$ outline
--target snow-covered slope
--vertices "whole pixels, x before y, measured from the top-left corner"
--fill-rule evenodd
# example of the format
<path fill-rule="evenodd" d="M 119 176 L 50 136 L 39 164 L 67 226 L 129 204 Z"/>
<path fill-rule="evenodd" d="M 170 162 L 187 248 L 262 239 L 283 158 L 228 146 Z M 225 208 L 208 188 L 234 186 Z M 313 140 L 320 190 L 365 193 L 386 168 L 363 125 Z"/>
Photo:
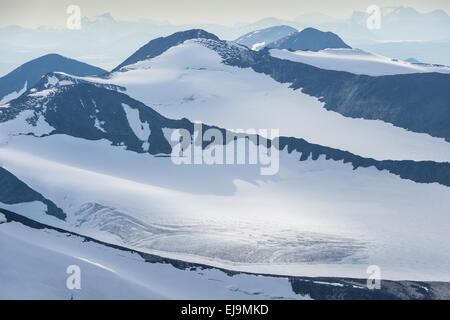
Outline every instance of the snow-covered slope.
<path fill-rule="evenodd" d="M 437 66 L 421 64 L 414 64 L 385 57 L 367 52 L 357 49 L 327 49 L 316 52 L 314 51 L 298 51 L 292 52 L 287 50 L 271 49 L 270 53 L 273 57 L 308 64 L 322 69 L 342 71 L 350 72 L 356 74 L 362 74 L 374 76 L 402 74 L 431 72 L 450 73 L 450 68 L 443 66 Z"/>
<path fill-rule="evenodd" d="M 354 170 L 350 164 L 323 159 L 298 162 L 299 154 L 282 154 L 279 174 L 272 178 L 260 178 L 258 169 L 247 166 L 176 166 L 167 158 L 157 158 L 124 150 L 103 141 L 91 142 L 61 135 L 45 138 L 22 137 L 14 139 L 0 151 L 0 161 L 21 179 L 53 201 L 68 214 L 67 223 L 61 222 L 49 216 L 32 217 L 39 220 L 111 242 L 162 255 L 237 269 L 302 275 L 363 277 L 367 265 L 376 264 L 382 267 L 386 278 L 400 279 L 449 280 L 450 257 L 447 251 L 449 188 L 435 184 L 418 184 L 372 168 Z"/>
<path fill-rule="evenodd" d="M 129 57 L 112 71 L 117 71 L 123 67 L 146 59 L 150 59 L 161 54 L 165 51 L 173 46 L 177 45 L 182 43 L 188 39 L 208 39 L 219 40 L 219 38 L 213 34 L 212 34 L 200 29 L 193 29 L 191 30 L 183 31 L 175 33 L 167 37 L 162 37 L 152 40 L 142 47 Z"/>
<path fill-rule="evenodd" d="M 4 214 L 0 212 L 0 265 L 0 281 L 2 285 L 0 289 L 0 299 L 150 299 L 255 299 L 309 299 L 309 297 L 295 294 L 287 278 L 261 277 L 254 275 L 241 274 L 232 276 L 216 269 L 194 269 L 188 270 L 178 269 L 168 263 L 149 263 L 140 255 L 86 240 L 78 236 L 47 229 L 36 229 L 14 221 L 6 223 Z M 81 273 L 81 288 L 77 290 L 69 290 L 66 285 L 69 274 L 65 271 L 72 265 L 79 266 Z"/>

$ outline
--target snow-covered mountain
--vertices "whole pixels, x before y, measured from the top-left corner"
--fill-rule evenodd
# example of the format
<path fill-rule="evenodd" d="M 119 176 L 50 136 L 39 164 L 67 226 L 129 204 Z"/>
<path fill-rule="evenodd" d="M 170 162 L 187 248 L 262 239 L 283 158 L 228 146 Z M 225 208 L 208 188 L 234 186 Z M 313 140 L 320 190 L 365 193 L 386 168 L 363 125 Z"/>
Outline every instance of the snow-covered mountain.
<path fill-rule="evenodd" d="M 48 272 L 41 268 L 32 280 L 36 288 L 42 288 L 36 279 L 45 279 L 48 288 L 31 293 L 47 292 L 47 297 L 65 297 L 69 294 L 54 271 L 73 263 L 82 265 L 90 289 L 92 279 L 102 279 L 99 292 L 83 291 L 79 297 L 137 297 L 166 298 L 205 297 L 201 293 L 211 289 L 211 297 L 244 298 L 257 294 L 264 298 L 315 298 L 311 281 L 331 298 L 330 283 L 337 284 L 354 297 L 364 297 L 369 291 L 360 280 L 353 282 L 337 278 L 367 278 L 367 265 L 379 265 L 383 279 L 396 280 L 394 293 L 389 285 L 380 293 L 399 298 L 402 290 L 409 297 L 425 290 L 435 296 L 435 285 L 427 282 L 403 283 L 397 280 L 450 281 L 450 254 L 447 249 L 450 220 L 450 156 L 448 123 L 449 75 L 437 73 L 398 74 L 387 76 L 369 76 L 319 68 L 305 63 L 274 57 L 272 50 L 254 51 L 245 46 L 222 40 L 210 33 L 195 29 L 150 41 L 108 74 L 101 76 L 79 76 L 58 72 L 48 73 L 19 97 L 0 107 L 0 182 L 8 187 L 0 191 L 0 239 L 21 254 L 3 256 L 0 278 L 5 279 L 12 274 L 17 288 L 24 288 L 31 279 L 21 279 L 15 269 L 29 265 L 28 256 L 44 256 Z M 172 135 L 178 128 L 193 133 L 199 122 L 224 134 L 235 132 L 238 142 L 250 140 L 249 135 L 236 133 L 238 129 L 280 129 L 278 137 L 266 135 L 279 152 L 279 170 L 273 175 L 261 176 L 259 164 L 176 165 L 172 152 L 177 142 Z M 267 276 L 254 283 L 254 275 L 244 272 L 303 277 L 328 277 L 324 279 L 289 279 Z M 119 283 L 124 295 L 110 288 L 111 280 Z M 220 268 L 240 272 L 235 278 L 224 273 Z M 259 132 L 255 145 L 260 145 L 266 136 Z M 193 296 L 192 283 L 198 283 L 198 295 Z M 200 143 L 199 150 L 207 150 L 211 145 Z M 199 272 L 198 264 L 211 268 Z"/>
<path fill-rule="evenodd" d="M 107 72 L 108 71 L 71 59 L 67 58 L 57 54 L 48 54 L 25 63 L 6 75 L 0 78 L 0 104 L 4 104 L 18 97 L 29 88 L 33 87 L 38 82 L 41 77 L 50 72 L 60 71 L 79 76 L 99 75 Z"/>
<path fill-rule="evenodd" d="M 235 40 L 236 43 L 244 45 L 252 49 L 256 50 L 263 47 L 268 44 L 290 35 L 298 31 L 296 29 L 286 25 L 282 25 L 280 26 L 276 26 L 254 31 L 253 31 L 241 36 Z"/>
<path fill-rule="evenodd" d="M 399 74 L 383 77 L 372 77 L 358 75 L 370 72 L 370 64 L 360 65 L 358 74 L 321 69 L 302 63 L 273 57 L 268 50 L 256 52 L 234 43 L 212 39 L 190 40 L 188 36 L 187 42 L 170 48 L 145 46 L 145 50 L 166 51 L 153 59 L 143 60 L 127 66 L 121 63 L 122 72 L 112 72 L 107 79 L 93 79 L 102 83 L 114 83 L 127 88 L 127 94 L 147 104 L 168 117 L 177 118 L 184 116 L 228 128 L 235 126 L 246 128 L 276 127 L 283 128 L 285 134 L 304 138 L 314 143 L 335 147 L 371 157 L 379 158 L 372 150 L 368 151 L 367 147 L 371 142 L 384 145 L 383 152 L 389 152 L 390 146 L 396 140 L 383 138 L 381 134 L 397 131 L 396 137 L 411 135 L 410 131 L 430 134 L 435 137 L 450 139 L 449 129 L 443 120 L 449 116 L 445 109 L 450 96 L 447 87 L 450 80 L 450 75 L 435 73 Z M 412 144 L 399 143 L 392 146 L 394 152 L 380 158 L 428 160 L 430 156 L 421 157 L 416 144 L 423 139 L 438 143 L 439 139 L 431 139 L 427 134 L 416 140 L 414 133 L 411 137 Z M 334 128 L 339 122 L 339 132 L 348 135 L 337 137 L 324 134 L 320 126 L 328 126 L 325 121 L 332 121 Z M 380 122 L 347 119 L 327 112 L 322 108 L 335 111 L 347 117 L 380 120 L 393 124 L 397 127 L 389 127 Z M 359 123 L 370 123 L 374 130 L 366 130 L 363 138 L 351 129 L 359 127 Z M 298 126 L 298 118 L 318 119 L 317 125 Z M 233 95 L 214 83 L 219 76 Z M 414 145 L 414 156 L 408 155 L 407 145 Z M 276 111 L 272 106 L 277 105 L 279 100 L 284 102 Z M 230 115 L 240 113 L 238 120 Z M 292 121 L 285 121 L 288 113 Z M 205 107 L 214 104 L 215 108 Z M 390 71 L 395 74 L 395 67 Z M 258 113 L 255 108 L 265 113 Z M 409 131 L 400 130 L 397 126 Z M 423 71 L 431 71 L 425 67 Z M 329 118 L 336 117 L 336 121 Z"/>
<path fill-rule="evenodd" d="M 351 49 L 351 47 L 344 43 L 341 38 L 337 35 L 331 32 L 325 32 L 312 28 L 307 28 L 297 32 L 289 35 L 285 37 L 267 45 L 267 47 L 277 49 L 285 49 L 293 51 L 301 50 L 306 51 L 318 51 L 330 48 L 340 48 Z"/>
<path fill-rule="evenodd" d="M 182 43 L 187 40 L 192 39 L 207 39 L 220 40 L 217 36 L 200 29 L 194 29 L 186 31 L 175 33 L 167 37 L 162 37 L 152 40 L 148 43 L 142 47 L 118 66 L 112 70 L 113 72 L 119 70 L 122 66 L 130 65 L 143 60 L 150 59 L 159 55 L 166 51 L 168 49 L 172 47 Z"/>
<path fill-rule="evenodd" d="M 383 259 L 367 242 L 385 243 L 380 236 L 396 239 L 383 254 L 404 254 L 399 265 L 390 265 L 390 260 L 384 260 L 387 278 L 418 277 L 425 266 L 416 263 L 409 274 L 399 272 L 401 263 L 411 263 L 411 257 L 402 252 L 403 241 L 416 243 L 416 251 L 441 256 L 443 265 L 433 269 L 440 280 L 447 262 L 437 246 L 446 238 L 446 205 L 436 207 L 433 214 L 419 215 L 431 203 L 442 203 L 446 198 L 448 181 L 430 185 L 418 183 L 435 173 L 436 179 L 447 176 L 448 164 L 386 161 L 377 162 L 340 151 L 313 145 L 297 139 L 280 139 L 280 147 L 284 148 L 280 160 L 280 171 L 275 178 L 263 178 L 255 166 L 177 166 L 167 157 L 155 157 L 141 148 L 145 141 L 136 141 L 139 134 L 145 134 L 146 123 L 151 130 L 149 151 L 169 144 L 169 137 L 160 133 L 178 127 L 190 127 L 187 120 L 168 121 L 143 105 L 118 92 L 86 83 L 71 84 L 64 82 L 53 87 L 31 90 L 8 107 L 19 112 L 13 119 L 1 123 L 0 128 L 23 125 L 22 131 L 11 132 L 2 143 L 0 162 L 15 176 L 61 208 L 67 216 L 66 221 L 56 220 L 37 205 L 30 209 L 19 212 L 36 220 L 115 244 L 186 260 L 236 268 L 240 270 L 281 273 L 296 270 L 297 275 L 317 275 L 344 276 L 333 265 L 338 262 L 347 266 L 345 271 L 356 277 L 368 261 Z M 403 219 L 400 213 L 416 216 L 414 220 L 403 222 L 406 234 L 385 230 L 389 226 L 394 227 L 396 219 Z M 420 233 L 408 234 L 419 226 L 423 231 L 430 227 L 436 238 L 426 240 Z M 382 234 L 369 232 L 381 212 L 390 217 L 378 222 Z M 281 195 L 284 205 L 278 208 L 276 217 L 267 208 L 276 208 Z M 321 239 L 312 252 L 306 249 L 317 236 Z M 385 199 L 382 207 L 372 208 L 370 204 L 380 198 Z M 305 262 L 311 260 L 320 266 L 313 273 Z M 388 197 L 394 184 L 398 190 L 396 198 Z M 258 199 L 265 199 L 263 206 L 254 211 Z M 353 189 L 355 184 L 365 186 L 357 192 Z M 251 242 L 252 237 L 261 238 L 258 244 Z M 345 198 L 350 205 L 343 205 L 341 196 Z M 239 222 L 238 230 L 233 224 L 236 218 Z M 287 242 L 294 241 L 285 252 Z M 329 192 L 339 185 L 340 191 Z M 423 251 L 430 247 L 439 251 Z M 323 194 L 330 195 L 324 203 Z M 71 110 L 79 110 L 76 117 Z M 394 207 L 397 214 L 389 214 Z M 335 221 L 335 215 L 339 216 L 340 222 Z M 362 216 L 359 207 L 365 208 Z M 359 226 L 364 221 L 367 228 Z M 359 239 L 360 233 L 367 234 Z M 425 274 L 424 280 L 432 274 Z"/>

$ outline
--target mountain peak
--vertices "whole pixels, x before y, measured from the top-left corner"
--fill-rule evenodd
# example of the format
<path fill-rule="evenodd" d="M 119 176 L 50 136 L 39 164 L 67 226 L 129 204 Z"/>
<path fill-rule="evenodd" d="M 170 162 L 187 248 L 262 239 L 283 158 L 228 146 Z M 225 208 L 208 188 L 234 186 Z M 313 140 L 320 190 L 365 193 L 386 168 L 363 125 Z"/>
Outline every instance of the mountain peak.
<path fill-rule="evenodd" d="M 21 93 L 35 85 L 45 74 L 58 71 L 78 76 L 90 76 L 106 73 L 107 71 L 97 67 L 72 59 L 63 56 L 55 53 L 50 53 L 27 62 L 3 77 L 0 78 L 0 102 L 3 104 L 17 97 Z"/>
<path fill-rule="evenodd" d="M 350 49 L 351 47 L 344 43 L 344 41 L 337 35 L 331 32 L 325 32 L 318 30 L 314 28 L 306 28 L 299 32 L 294 33 L 275 42 L 267 46 L 270 48 L 285 49 L 296 51 L 298 50 L 307 51 L 318 51 L 329 48 L 345 48 Z"/>
<path fill-rule="evenodd" d="M 172 47 L 180 44 L 187 40 L 194 39 L 203 39 L 220 40 L 217 36 L 204 30 L 200 29 L 192 29 L 189 30 L 178 32 L 166 37 L 160 37 L 150 41 L 145 45 L 139 49 L 132 55 L 114 69 L 112 71 L 117 71 L 124 66 L 136 63 L 136 62 L 152 58 L 157 56 L 161 54 L 167 50 Z"/>

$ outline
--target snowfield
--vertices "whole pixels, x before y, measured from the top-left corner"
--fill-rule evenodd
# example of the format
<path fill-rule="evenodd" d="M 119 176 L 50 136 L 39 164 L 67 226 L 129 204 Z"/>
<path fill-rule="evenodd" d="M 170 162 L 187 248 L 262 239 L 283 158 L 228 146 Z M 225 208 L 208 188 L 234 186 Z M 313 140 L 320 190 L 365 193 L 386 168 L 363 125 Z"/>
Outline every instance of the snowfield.
<path fill-rule="evenodd" d="M 218 53 L 192 39 L 168 50 L 160 56 L 125 67 L 111 75 L 109 79 L 97 78 L 84 78 L 94 82 L 115 84 L 127 88 L 125 93 L 149 106 L 168 118 L 179 119 L 185 117 L 191 120 L 230 129 L 280 129 L 280 135 L 304 138 L 309 142 L 344 150 L 366 157 L 382 160 L 386 159 L 399 160 L 431 160 L 441 162 L 450 162 L 450 144 L 441 138 L 434 138 L 427 134 L 415 133 L 378 120 L 351 119 L 325 109 L 324 104 L 314 97 L 304 94 L 299 90 L 295 91 L 289 88 L 289 84 L 282 84 L 263 74 L 259 74 L 248 68 L 242 68 L 225 65 Z"/>
<path fill-rule="evenodd" d="M 422 64 L 414 64 L 363 51 L 359 49 L 327 49 L 316 52 L 308 51 L 299 51 L 291 52 L 287 50 L 271 49 L 270 52 L 271 56 L 281 59 L 308 64 L 323 69 L 340 71 L 344 71 L 356 74 L 360 74 L 376 76 L 402 74 L 435 72 L 442 73 L 450 73 L 450 68 L 445 66 L 437 66 Z"/>
<path fill-rule="evenodd" d="M 148 263 L 138 254 L 122 251 L 91 242 L 83 242 L 82 238 L 59 233 L 53 230 L 36 230 L 16 222 L 0 223 L 0 248 L 2 253 L 0 257 L 0 284 L 0 299 L 255 299 L 309 299 L 309 297 L 295 294 L 286 278 L 265 277 L 241 274 L 230 276 L 216 269 L 180 270 L 168 264 Z M 66 271 L 70 265 L 80 266 L 81 275 L 81 290 L 69 290 L 65 284 L 69 275 Z"/>
<path fill-rule="evenodd" d="M 26 134 L 32 134 L 36 136 L 40 136 L 48 134 L 54 130 L 40 115 L 36 121 L 36 125 L 32 125 L 27 120 L 34 117 L 34 112 L 31 110 L 25 110 L 19 114 L 16 118 L 6 122 L 0 124 L 0 146 L 8 141 L 10 136 Z"/>
<path fill-rule="evenodd" d="M 164 256 L 236 270 L 298 275 L 364 277 L 368 265 L 379 264 L 386 279 L 450 280 L 450 253 L 447 249 L 450 229 L 450 189 L 438 184 L 419 184 L 373 168 L 353 170 L 351 164 L 322 159 L 299 162 L 300 154 L 281 152 L 279 175 L 267 177 L 260 176 L 258 166 L 216 166 L 174 165 L 170 158 L 153 156 L 126 151 L 121 147 L 111 147 L 108 141 L 88 141 L 63 135 L 53 135 L 48 137 L 14 136 L 0 150 L 0 164 L 30 186 L 55 203 L 69 215 L 66 223 L 48 215 L 30 216 L 35 220 L 113 243 Z"/>

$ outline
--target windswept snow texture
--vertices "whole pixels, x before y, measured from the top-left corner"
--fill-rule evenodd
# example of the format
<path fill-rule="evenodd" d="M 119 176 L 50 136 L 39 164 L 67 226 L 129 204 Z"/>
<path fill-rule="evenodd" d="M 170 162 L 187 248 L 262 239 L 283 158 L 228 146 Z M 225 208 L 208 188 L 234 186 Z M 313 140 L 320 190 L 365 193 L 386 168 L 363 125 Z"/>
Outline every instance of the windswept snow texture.
<path fill-rule="evenodd" d="M 441 138 L 435 138 L 425 134 L 411 132 L 382 121 L 348 118 L 336 113 L 325 110 L 323 102 L 298 90 L 292 90 L 288 84 L 282 84 L 263 74 L 255 73 L 252 69 L 235 67 L 223 64 L 222 59 L 217 52 L 207 48 L 202 41 L 189 40 L 182 44 L 171 48 L 159 56 L 123 67 L 121 72 L 112 73 L 108 79 L 86 78 L 94 82 L 113 83 L 127 88 L 127 94 L 149 106 L 168 118 L 180 119 L 185 117 L 193 121 L 201 121 L 208 124 L 230 129 L 280 129 L 280 135 L 305 138 L 309 142 L 348 151 L 361 156 L 381 160 L 429 160 L 441 162 L 450 162 L 450 144 Z"/>
<path fill-rule="evenodd" d="M 327 49 L 316 52 L 314 51 L 297 51 L 293 52 L 287 50 L 271 49 L 270 54 L 274 57 L 281 59 L 308 64 L 319 68 L 329 70 L 344 71 L 356 74 L 362 74 L 374 76 L 417 73 L 437 72 L 440 73 L 450 73 L 450 68 L 445 66 L 437 66 L 421 64 L 415 64 L 385 57 L 367 52 L 357 49 Z"/>
<path fill-rule="evenodd" d="M 138 254 L 120 250 L 92 242 L 85 242 L 83 238 L 58 232 L 54 230 L 34 229 L 17 222 L 5 223 L 4 215 L 0 213 L 0 284 L 0 299 L 255 299 L 309 299 L 309 297 L 295 294 L 287 278 L 261 277 L 255 275 L 241 274 L 232 276 L 216 269 L 204 269 L 184 270 L 178 269 L 169 264 L 155 263 L 148 263 Z M 81 273 L 81 288 L 77 290 L 69 290 L 65 284 L 70 274 L 66 273 L 68 266 L 79 266 Z"/>

